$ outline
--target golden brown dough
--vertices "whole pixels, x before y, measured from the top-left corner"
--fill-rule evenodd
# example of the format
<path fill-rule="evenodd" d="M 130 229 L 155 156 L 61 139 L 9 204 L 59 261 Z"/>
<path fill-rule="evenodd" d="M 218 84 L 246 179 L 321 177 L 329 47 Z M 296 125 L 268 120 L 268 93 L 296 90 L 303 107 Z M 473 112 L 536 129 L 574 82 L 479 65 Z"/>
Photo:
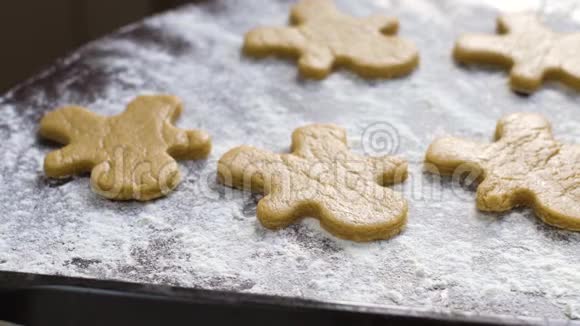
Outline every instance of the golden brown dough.
<path fill-rule="evenodd" d="M 259 201 L 257 209 L 258 218 L 265 227 L 273 229 L 285 227 L 300 217 L 310 216 L 318 218 L 325 229 L 339 237 L 357 241 L 368 241 L 387 238 L 398 233 L 405 225 L 407 213 L 407 203 L 401 194 L 380 185 L 399 183 L 407 177 L 407 163 L 403 160 L 393 157 L 362 157 L 350 152 L 346 144 L 346 132 L 341 128 L 331 125 L 310 125 L 295 130 L 292 136 L 292 154 L 275 154 L 247 146 L 241 146 L 228 151 L 218 162 L 218 175 L 221 182 L 227 185 L 246 190 L 253 190 L 265 193 L 265 197 Z"/>
<path fill-rule="evenodd" d="M 490 144 L 478 143 L 456 138 L 444 138 L 436 140 L 429 148 L 426 157 L 427 166 L 434 172 L 449 175 L 457 171 L 471 170 L 480 174 L 482 181 L 477 190 L 477 207 L 484 211 L 503 212 L 518 206 L 529 206 L 534 208 L 537 215 L 545 222 L 551 225 L 571 230 L 580 231 L 580 146 L 562 144 L 554 140 L 549 122 L 540 115 L 531 113 L 517 113 L 505 117 L 498 122 L 496 133 L 496 142 Z"/>
<path fill-rule="evenodd" d="M 339 13 L 332 0 L 302 0 L 292 8 L 291 19 L 294 27 L 265 27 L 252 30 L 246 34 L 244 48 L 246 54 L 259 57 L 273 54 L 295 56 L 299 57 L 298 63 L 300 72 L 307 77 L 319 79 L 326 77 L 335 65 L 347 66 L 361 76 L 388 78 L 408 74 L 418 65 L 418 54 L 415 46 L 409 42 L 394 35 L 398 28 L 398 21 L 394 18 L 375 15 L 367 18 L 356 18 Z"/>
<path fill-rule="evenodd" d="M 149 200 L 165 195 L 176 187 L 180 180 L 179 169 L 173 157 L 180 159 L 196 159 L 206 157 L 211 149 L 210 137 L 204 132 L 197 130 L 184 131 L 171 125 L 181 113 L 182 105 L 178 98 L 171 96 L 140 96 L 131 102 L 122 114 L 110 117 L 103 117 L 80 107 L 65 107 L 46 114 L 40 123 L 40 135 L 68 146 L 50 153 L 45 157 L 44 168 L 47 177 L 61 177 L 83 172 L 91 171 L 91 185 L 94 191 L 108 198 L 118 200 Z"/>
<path fill-rule="evenodd" d="M 536 90 L 541 85 L 544 78 L 557 79 L 572 87 L 580 89 L 580 33 L 559 34 L 552 31 L 545 27 L 535 15 L 527 13 L 505 15 L 498 18 L 497 24 L 500 35 L 465 35 L 459 38 L 455 46 L 454 55 L 457 61 L 468 63 L 484 63 L 497 64 L 511 67 L 510 76 L 510 82 L 512 89 L 521 92 L 530 93 Z"/>

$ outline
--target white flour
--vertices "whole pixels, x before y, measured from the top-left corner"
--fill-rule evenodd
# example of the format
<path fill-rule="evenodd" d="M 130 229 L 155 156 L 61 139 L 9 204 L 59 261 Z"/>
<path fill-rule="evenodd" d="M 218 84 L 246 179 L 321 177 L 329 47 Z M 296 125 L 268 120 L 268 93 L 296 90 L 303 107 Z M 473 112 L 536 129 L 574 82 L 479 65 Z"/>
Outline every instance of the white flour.
<path fill-rule="evenodd" d="M 379 11 L 400 17 L 400 34 L 417 44 L 421 57 L 420 67 L 409 77 L 384 81 L 364 81 L 343 70 L 320 82 L 297 79 L 296 67 L 291 61 L 278 59 L 250 60 L 240 54 L 243 32 L 257 25 L 285 25 L 291 1 L 217 1 L 185 8 L 124 29 L 122 33 L 89 45 L 52 69 L 2 98 L 0 122 L 0 149 L 4 158 L 0 162 L 0 269 L 5 270 L 145 282 L 360 303 L 556 318 L 580 318 L 580 234 L 547 227 L 525 209 L 501 215 L 479 213 L 474 206 L 474 191 L 421 172 L 424 152 L 434 137 L 448 133 L 486 141 L 492 136 L 497 118 L 516 111 L 542 112 L 552 121 L 556 135 L 563 141 L 580 143 L 580 94 L 551 83 L 529 98 L 510 92 L 505 71 L 458 67 L 450 58 L 454 40 L 462 31 L 494 32 L 497 9 L 467 1 L 339 1 L 341 9 L 361 16 Z M 306 219 L 278 233 L 264 229 L 255 218 L 256 196 L 222 187 L 215 182 L 216 160 L 231 147 L 246 143 L 273 151 L 288 151 L 292 129 L 313 122 L 335 123 L 347 128 L 354 151 L 363 152 L 363 131 L 375 122 L 388 122 L 396 128 L 385 135 L 386 145 L 411 162 L 411 179 L 395 189 L 405 192 L 411 206 L 407 231 L 389 241 L 360 244 L 336 239 L 321 229 L 316 220 Z M 177 126 L 206 129 L 213 137 L 214 149 L 208 161 L 181 162 L 185 177 L 178 189 L 167 198 L 144 204 L 111 202 L 91 193 L 86 175 L 62 181 L 47 180 L 42 173 L 42 157 L 54 147 L 35 138 L 41 112 L 66 104 L 84 105 L 101 114 L 118 114 L 129 100 L 140 93 L 168 92 L 182 97 L 186 109 Z M 580 16 L 571 1 L 531 4 L 555 17 Z M 547 20 L 562 28 L 579 27 L 567 19 Z"/>

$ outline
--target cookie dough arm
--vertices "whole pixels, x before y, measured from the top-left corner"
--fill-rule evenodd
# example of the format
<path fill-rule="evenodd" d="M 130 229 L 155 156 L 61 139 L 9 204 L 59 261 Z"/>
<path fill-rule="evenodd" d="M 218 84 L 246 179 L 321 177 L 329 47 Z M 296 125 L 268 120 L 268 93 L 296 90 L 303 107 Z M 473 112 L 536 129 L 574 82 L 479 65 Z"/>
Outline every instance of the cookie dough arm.
<path fill-rule="evenodd" d="M 511 33 L 533 33 L 538 30 L 544 31 L 546 29 L 542 24 L 539 19 L 535 14 L 527 13 L 513 13 L 511 14 L 506 14 L 498 17 L 497 22 L 497 30 L 500 34 Z"/>
<path fill-rule="evenodd" d="M 97 125 L 101 123 L 102 118 L 82 107 L 70 106 L 72 107 L 64 107 L 45 114 L 40 123 L 40 127 L 39 132 L 42 137 L 64 144 L 72 143 L 80 132 L 95 129 Z"/>
<path fill-rule="evenodd" d="M 383 157 L 375 157 L 367 158 L 369 165 L 373 170 L 373 174 L 375 175 L 378 184 L 384 186 L 397 184 L 402 182 L 407 179 L 408 173 L 408 162 L 398 157 L 388 156 Z"/>
<path fill-rule="evenodd" d="M 185 131 L 181 129 L 174 127 L 173 123 L 177 120 L 183 110 L 183 106 L 181 100 L 175 96 L 167 95 L 149 95 L 147 96 L 139 96 L 129 103 L 127 110 L 123 114 L 129 119 L 141 118 L 145 115 L 150 115 L 152 120 L 158 120 L 162 121 L 161 131 L 167 147 L 167 152 L 172 156 L 178 159 L 195 159 L 207 157 L 211 149 L 211 141 L 209 135 L 200 130 L 191 130 Z"/>
<path fill-rule="evenodd" d="M 171 125 L 170 123 L 166 123 L 165 126 L 164 135 L 165 141 L 169 144 L 168 149 L 168 153 L 176 159 L 198 159 L 207 157 L 211 151 L 212 145 L 210 136 L 205 132 L 201 130 L 182 130 Z"/>
<path fill-rule="evenodd" d="M 425 161 L 427 170 L 437 174 L 448 175 L 452 175 L 458 167 L 464 167 L 469 170 L 474 170 L 481 169 L 481 160 L 479 156 L 485 149 L 486 145 L 476 143 L 457 138 L 449 137 L 438 139 L 431 144 L 427 152 Z"/>
<path fill-rule="evenodd" d="M 58 150 L 50 152 L 45 158 L 44 165 L 45 174 L 49 177 L 63 177 L 90 171 L 95 164 L 95 160 L 94 153 L 86 147 L 79 144 L 70 144 Z"/>
<path fill-rule="evenodd" d="M 218 162 L 218 180 L 225 185 L 249 191 L 255 191 L 268 193 L 272 185 L 272 181 L 279 173 L 283 176 L 289 177 L 287 170 L 280 156 L 249 146 L 242 146 L 232 149 L 222 156 Z"/>
<path fill-rule="evenodd" d="M 306 42 L 302 34 L 296 28 L 278 27 L 271 28 L 267 27 L 261 27 L 252 30 L 247 33 L 245 37 L 243 50 L 248 55 L 259 57 L 272 54 L 287 55 L 291 56 L 298 55 L 305 46 Z"/>
<path fill-rule="evenodd" d="M 367 23 L 371 25 L 378 30 L 385 34 L 391 35 L 397 33 L 399 25 L 398 20 L 393 17 L 388 17 L 380 15 L 373 15 L 364 19 Z"/>

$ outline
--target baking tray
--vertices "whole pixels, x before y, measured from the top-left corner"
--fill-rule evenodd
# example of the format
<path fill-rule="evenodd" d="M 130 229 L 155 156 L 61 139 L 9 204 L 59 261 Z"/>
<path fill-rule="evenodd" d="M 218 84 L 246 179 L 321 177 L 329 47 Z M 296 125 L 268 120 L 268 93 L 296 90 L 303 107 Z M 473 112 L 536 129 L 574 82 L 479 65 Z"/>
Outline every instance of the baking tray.
<path fill-rule="evenodd" d="M 147 285 L 131 283 L 16 273 L 2 273 L 0 277 L 0 318 L 15 323 L 33 326 L 52 325 L 138 325 L 142 326 L 166 324 L 175 325 L 209 324 L 214 325 L 229 325 L 233 323 L 245 325 L 352 325 L 382 325 L 386 324 L 407 325 L 427 324 L 432 325 L 469 325 L 478 326 L 502 324 L 506 325 L 539 324 L 537 320 L 502 316 L 486 317 L 468 313 L 447 314 L 424 310 L 333 303 L 284 297 L 182 288 L 160 285 Z M 567 325 L 565 321 L 543 320 L 551 325 Z"/>
<path fill-rule="evenodd" d="M 240 52 L 244 31 L 259 25 L 285 25 L 292 1 L 202 1 L 146 20 L 82 48 L 0 98 L 0 149 L 4 158 L 0 161 L 0 270 L 32 274 L 43 274 L 273 296 L 282 296 L 327 302 L 347 302 L 356 306 L 398 307 L 444 313 L 466 312 L 478 315 L 525 316 L 539 320 L 580 318 L 580 234 L 544 226 L 527 208 L 499 215 L 477 212 L 474 203 L 474 187 L 424 173 L 422 161 L 427 147 L 435 137 L 448 134 L 489 141 L 499 117 L 517 111 L 541 112 L 551 120 L 559 140 L 580 143 L 579 94 L 552 82 L 533 95 L 524 97 L 509 91 L 505 71 L 457 66 L 450 57 L 454 41 L 461 32 L 493 32 L 499 11 L 529 9 L 541 12 L 550 26 L 562 31 L 577 30 L 580 12 L 574 1 L 513 2 L 439 1 L 336 1 L 342 10 L 360 16 L 381 12 L 400 18 L 400 35 L 416 43 L 421 55 L 421 66 L 407 78 L 365 81 L 342 69 L 322 81 L 302 80 L 291 60 L 245 58 Z M 359 244 L 335 238 L 322 230 L 316 220 L 306 219 L 278 232 L 264 229 L 256 219 L 255 208 L 259 196 L 223 187 L 216 182 L 216 160 L 230 148 L 244 143 L 278 152 L 288 151 L 291 131 L 300 126 L 313 122 L 334 123 L 346 128 L 353 151 L 370 155 L 397 154 L 410 161 L 410 180 L 393 188 L 406 194 L 410 207 L 407 230 L 391 240 Z M 38 123 L 43 113 L 65 104 L 83 105 L 100 114 L 118 114 L 132 97 L 145 93 L 171 93 L 183 98 L 186 108 L 177 126 L 206 129 L 214 138 L 214 150 L 207 160 L 181 163 L 185 180 L 169 197 L 147 203 L 109 201 L 91 193 L 86 176 L 53 181 L 42 176 L 43 155 L 57 146 L 36 138 Z"/>

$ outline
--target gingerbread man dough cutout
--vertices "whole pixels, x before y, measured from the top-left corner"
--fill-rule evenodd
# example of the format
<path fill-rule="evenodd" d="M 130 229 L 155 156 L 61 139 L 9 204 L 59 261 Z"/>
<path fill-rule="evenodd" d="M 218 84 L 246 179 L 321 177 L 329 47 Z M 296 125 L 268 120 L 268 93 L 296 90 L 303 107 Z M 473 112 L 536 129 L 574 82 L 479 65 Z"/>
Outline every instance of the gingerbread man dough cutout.
<path fill-rule="evenodd" d="M 459 62 L 468 63 L 483 63 L 496 64 L 511 67 L 510 74 L 510 83 L 513 90 L 529 94 L 539 88 L 545 78 L 550 79 L 557 79 L 572 87 L 580 89 L 580 33 L 559 34 L 552 31 L 545 27 L 535 15 L 527 13 L 503 15 L 497 21 L 499 35 L 465 35 L 459 38 L 455 45 L 454 56 Z"/>
<path fill-rule="evenodd" d="M 245 53 L 252 56 L 261 57 L 274 54 L 299 57 L 298 64 L 301 74 L 306 77 L 321 79 L 327 76 L 334 66 L 346 66 L 364 77 L 376 77 L 389 78 L 409 74 L 418 64 L 418 52 L 414 45 L 407 41 L 394 35 L 398 29 L 398 21 L 394 18 L 376 15 L 365 18 L 356 18 L 339 13 L 332 0 L 302 0 L 292 8 L 291 19 L 292 27 L 263 27 L 252 30 L 246 34 L 244 46 Z"/>
<path fill-rule="evenodd" d="M 180 159 L 197 159 L 206 157 L 211 149 L 211 140 L 205 132 L 197 130 L 184 131 L 171 125 L 181 115 L 182 107 L 180 100 L 175 96 L 141 96 L 134 99 L 123 113 L 110 117 L 103 117 L 80 107 L 65 107 L 46 114 L 40 123 L 40 134 L 44 137 L 67 145 L 63 148 L 50 153 L 45 157 L 44 168 L 47 177 L 61 177 L 91 171 L 91 186 L 94 191 L 109 199 L 126 200 L 134 199 L 143 201 L 161 197 L 176 187 L 180 180 L 179 168 L 173 157 Z"/>
<path fill-rule="evenodd" d="M 482 176 L 482 181 L 477 190 L 477 207 L 484 211 L 503 212 L 518 206 L 528 206 L 533 208 L 538 216 L 547 224 L 571 230 L 580 231 L 580 145 L 563 145 L 554 139 L 549 122 L 540 115 L 529 113 L 516 113 L 505 117 L 498 122 L 495 135 L 496 142 L 489 144 L 472 142 L 456 138 L 444 138 L 436 140 L 428 149 L 426 162 L 435 167 L 434 172 L 450 175 L 459 168 L 474 171 Z"/>
<path fill-rule="evenodd" d="M 346 144 L 346 133 L 344 129 L 331 125 L 319 125 L 315 124 L 296 129 L 292 135 L 292 154 L 274 154 L 253 147 L 243 146 L 232 149 L 218 161 L 218 179 L 226 185 L 247 190 L 259 191 L 267 195 L 259 201 L 257 208 L 257 217 L 266 228 L 275 229 L 285 227 L 299 218 L 308 216 L 318 218 L 322 226 L 331 233 L 342 238 L 358 241 L 368 241 L 387 238 L 400 232 L 406 223 L 407 203 L 401 194 L 382 186 L 401 182 L 407 177 L 407 164 L 404 160 L 393 157 L 364 157 L 351 153 Z"/>

